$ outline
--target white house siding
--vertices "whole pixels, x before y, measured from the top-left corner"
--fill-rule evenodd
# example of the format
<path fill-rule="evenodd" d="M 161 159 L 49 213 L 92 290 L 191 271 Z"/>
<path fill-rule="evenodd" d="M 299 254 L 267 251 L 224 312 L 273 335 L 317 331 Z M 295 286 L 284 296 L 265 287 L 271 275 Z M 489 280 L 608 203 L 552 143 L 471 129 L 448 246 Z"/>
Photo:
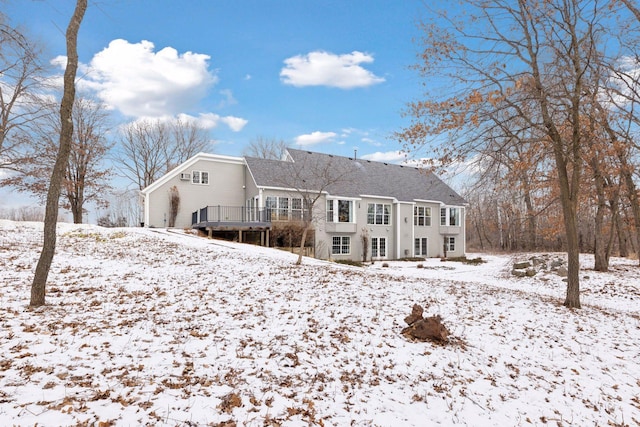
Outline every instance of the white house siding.
<path fill-rule="evenodd" d="M 248 168 L 245 165 L 244 170 L 244 184 L 245 188 L 244 195 L 245 202 L 242 205 L 246 204 L 246 200 L 252 198 L 259 196 L 259 190 L 254 181 Z M 258 203 L 253 207 L 259 207 Z"/>
<path fill-rule="evenodd" d="M 201 159 L 191 164 L 184 164 L 171 172 L 173 176 L 155 188 L 146 197 L 145 215 L 148 219 L 146 225 L 152 227 L 164 227 L 168 225 L 169 211 L 169 192 L 171 187 L 176 186 L 180 196 L 180 206 L 176 220 L 175 228 L 191 227 L 192 213 L 206 206 L 244 206 L 244 172 L 245 166 L 240 162 L 219 161 L 208 159 Z M 209 172 L 209 184 L 195 184 L 190 181 L 180 180 L 180 173 L 187 173 L 193 176 L 193 171 Z"/>
<path fill-rule="evenodd" d="M 358 204 L 357 214 L 358 232 L 358 239 L 359 241 L 364 228 L 368 234 L 369 245 L 368 252 L 368 259 L 372 258 L 377 260 L 388 259 L 395 259 L 397 254 L 396 227 L 399 216 L 398 215 L 397 206 L 394 200 L 389 198 L 381 198 L 363 197 Z M 389 224 L 368 224 L 368 204 L 373 204 L 390 205 Z M 375 256 L 373 249 L 374 239 L 377 239 L 378 245 L 380 245 L 381 239 L 385 239 L 386 245 L 386 253 L 380 253 L 380 247 L 378 247 L 378 256 Z M 363 245 L 358 241 L 360 249 Z"/>
<path fill-rule="evenodd" d="M 444 256 L 444 243 L 445 237 L 451 237 L 455 238 L 455 250 L 453 251 L 447 250 L 446 257 L 455 257 L 464 256 L 466 251 L 465 233 L 465 229 L 466 217 L 465 219 L 466 212 L 465 208 L 461 206 L 449 206 L 460 209 L 460 226 L 444 226 L 440 225 L 440 215 L 439 210 L 437 220 L 438 228 L 440 235 L 440 248 L 439 252 L 440 256 Z"/>
<path fill-rule="evenodd" d="M 362 260 L 362 253 L 361 230 L 363 226 L 359 219 L 358 212 L 358 206 L 361 201 L 353 198 L 342 198 L 338 196 L 322 196 L 316 203 L 314 207 L 315 235 L 315 253 L 317 258 L 325 259 L 346 260 Z M 334 199 L 351 200 L 353 208 L 352 217 L 357 222 L 327 222 L 327 199 Z M 348 237 L 350 240 L 350 250 L 348 254 L 332 254 L 333 237 Z"/>
<path fill-rule="evenodd" d="M 417 202 L 414 206 L 418 208 L 430 208 L 431 212 L 430 225 L 414 225 L 412 241 L 412 252 L 413 256 L 439 257 L 442 256 L 443 238 L 440 234 L 439 228 L 440 212 L 440 203 L 431 203 Z M 426 255 L 423 253 L 416 253 L 415 248 L 415 239 L 424 239 L 427 238 Z M 412 224 L 416 224 L 416 222 L 412 211 Z"/>

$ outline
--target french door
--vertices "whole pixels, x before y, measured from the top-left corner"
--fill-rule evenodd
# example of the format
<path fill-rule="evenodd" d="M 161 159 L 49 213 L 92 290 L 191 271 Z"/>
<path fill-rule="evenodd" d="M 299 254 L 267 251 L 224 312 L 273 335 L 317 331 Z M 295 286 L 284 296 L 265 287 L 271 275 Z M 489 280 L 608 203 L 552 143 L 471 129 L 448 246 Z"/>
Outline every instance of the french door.
<path fill-rule="evenodd" d="M 372 259 L 387 259 L 387 237 L 371 237 L 371 255 Z"/>

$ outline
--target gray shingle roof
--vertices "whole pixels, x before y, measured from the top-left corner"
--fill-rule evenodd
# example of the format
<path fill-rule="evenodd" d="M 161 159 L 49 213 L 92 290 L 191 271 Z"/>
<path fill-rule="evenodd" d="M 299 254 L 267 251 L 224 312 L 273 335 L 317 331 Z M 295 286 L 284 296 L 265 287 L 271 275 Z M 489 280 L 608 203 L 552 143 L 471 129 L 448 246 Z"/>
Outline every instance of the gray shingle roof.
<path fill-rule="evenodd" d="M 263 187 L 303 188 L 307 190 L 325 190 L 332 196 L 359 197 L 363 195 L 387 197 L 393 197 L 400 201 L 412 202 L 416 199 L 439 201 L 448 205 L 463 205 L 467 202 L 434 174 L 425 170 L 412 167 L 332 155 L 293 149 L 287 149 L 293 162 L 246 157 L 245 159 L 257 185 Z"/>

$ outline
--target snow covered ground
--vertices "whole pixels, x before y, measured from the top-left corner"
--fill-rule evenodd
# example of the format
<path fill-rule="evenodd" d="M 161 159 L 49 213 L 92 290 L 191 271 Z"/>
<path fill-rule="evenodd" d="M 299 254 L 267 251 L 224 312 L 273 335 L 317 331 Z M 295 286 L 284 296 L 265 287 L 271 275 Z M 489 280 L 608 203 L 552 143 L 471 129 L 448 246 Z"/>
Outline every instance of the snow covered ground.
<path fill-rule="evenodd" d="M 47 307 L 28 310 L 30 286 L 41 245 L 42 223 L 0 222 L 0 425 L 49 426 L 73 425 L 262 426 L 421 426 L 432 425 L 507 426 L 640 426 L 640 271 L 635 260 L 613 259 L 611 273 L 592 272 L 593 258 L 583 257 L 581 311 L 563 308 L 565 285 L 556 274 L 540 274 L 532 278 L 515 278 L 509 273 L 515 257 L 472 253 L 489 262 L 476 266 L 430 259 L 417 268 L 417 262 L 390 262 L 360 269 L 306 258 L 302 267 L 294 266 L 295 255 L 270 249 L 204 239 L 181 233 L 144 229 L 103 229 L 95 226 L 59 225 L 58 248 L 47 286 Z M 425 306 L 425 315 L 439 314 L 454 337 L 448 346 L 407 341 L 400 333 L 414 302 Z"/>

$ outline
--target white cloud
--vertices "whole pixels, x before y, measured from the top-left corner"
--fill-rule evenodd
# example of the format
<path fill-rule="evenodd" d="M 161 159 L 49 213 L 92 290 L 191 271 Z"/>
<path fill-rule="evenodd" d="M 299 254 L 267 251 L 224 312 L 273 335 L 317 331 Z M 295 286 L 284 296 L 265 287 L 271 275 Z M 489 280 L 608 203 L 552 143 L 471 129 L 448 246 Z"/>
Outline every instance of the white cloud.
<path fill-rule="evenodd" d="M 630 104 L 630 100 L 634 98 L 633 94 L 638 92 L 640 84 L 640 62 L 636 57 L 624 56 L 616 63 L 617 71 L 611 73 L 610 81 L 617 91 L 602 92 L 600 97 L 603 104 L 610 104 L 609 98 L 618 106 L 624 108 Z"/>
<path fill-rule="evenodd" d="M 329 142 L 338 135 L 334 132 L 325 132 L 315 131 L 310 134 L 306 134 L 295 137 L 295 144 L 301 146 L 306 146 Z"/>
<path fill-rule="evenodd" d="M 377 152 L 370 154 L 363 155 L 361 158 L 374 161 L 390 163 L 405 164 L 407 163 L 407 157 L 405 153 L 401 151 L 389 151 L 385 152 Z"/>
<path fill-rule="evenodd" d="M 206 129 L 212 129 L 217 127 L 221 123 L 227 125 L 232 131 L 237 132 L 241 131 L 248 122 L 247 120 L 232 116 L 224 116 L 224 117 L 214 113 L 203 113 L 196 117 L 185 114 L 180 114 L 179 117 L 186 121 L 195 121 L 200 126 Z"/>
<path fill-rule="evenodd" d="M 237 100 L 235 99 L 231 90 L 229 89 L 224 89 L 219 91 L 219 93 L 225 98 L 218 104 L 218 108 L 224 108 L 224 107 L 237 104 Z"/>
<path fill-rule="evenodd" d="M 220 120 L 228 126 L 234 131 L 237 132 L 241 130 L 248 122 L 248 120 L 236 117 L 230 116 L 225 116 L 227 117 L 222 117 Z"/>
<path fill-rule="evenodd" d="M 95 91 L 102 100 L 126 115 L 136 117 L 156 117 L 164 115 L 173 115 L 193 108 L 203 97 L 209 88 L 217 82 L 218 78 L 208 70 L 209 55 L 188 52 L 180 54 L 173 47 L 167 47 L 155 52 L 153 43 L 146 41 L 131 43 L 125 40 L 117 39 L 110 42 L 108 47 L 95 55 L 89 64 L 82 67 L 79 74 L 84 75 L 79 84 Z M 53 60 L 60 64 L 64 64 L 60 57 Z"/>
<path fill-rule="evenodd" d="M 280 76 L 283 83 L 297 87 L 312 86 L 326 86 L 347 89 L 374 85 L 385 81 L 385 79 L 377 76 L 364 68 L 360 64 L 373 62 L 373 56 L 356 50 L 349 54 L 338 55 L 323 51 L 315 51 L 304 55 L 298 55 L 284 60 L 285 66 L 280 72 Z"/>

